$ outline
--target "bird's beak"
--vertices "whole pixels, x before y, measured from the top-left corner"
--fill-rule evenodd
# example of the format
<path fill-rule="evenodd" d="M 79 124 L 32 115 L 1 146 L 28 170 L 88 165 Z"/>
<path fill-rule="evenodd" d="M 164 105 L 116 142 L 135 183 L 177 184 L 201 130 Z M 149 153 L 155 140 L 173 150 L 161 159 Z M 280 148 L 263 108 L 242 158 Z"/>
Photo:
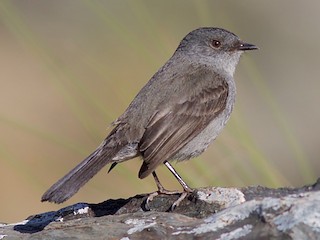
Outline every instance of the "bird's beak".
<path fill-rule="evenodd" d="M 258 47 L 252 44 L 241 42 L 239 46 L 238 45 L 238 50 L 246 51 L 249 50 L 255 50 L 259 49 Z"/>

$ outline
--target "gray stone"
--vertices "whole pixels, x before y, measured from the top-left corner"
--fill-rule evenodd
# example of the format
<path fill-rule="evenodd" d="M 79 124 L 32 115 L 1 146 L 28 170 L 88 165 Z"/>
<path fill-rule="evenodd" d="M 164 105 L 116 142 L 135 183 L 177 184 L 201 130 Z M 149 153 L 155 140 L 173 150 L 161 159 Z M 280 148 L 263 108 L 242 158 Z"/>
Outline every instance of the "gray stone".
<path fill-rule="evenodd" d="M 146 210 L 145 205 L 146 195 L 139 195 L 126 199 L 108 200 L 98 204 L 79 203 L 59 210 L 55 212 L 50 212 L 34 215 L 19 223 L 11 224 L 0 224 L 0 239 L 120 239 L 124 240 L 135 239 L 221 239 L 225 240 L 242 239 L 320 239 L 320 179 L 314 185 L 297 188 L 287 188 L 271 189 L 258 186 L 239 189 L 233 188 L 218 188 L 210 187 L 198 189 L 180 204 L 174 211 L 170 211 L 171 204 L 179 197 L 178 195 L 168 196 L 158 196 L 150 204 L 150 211 Z"/>

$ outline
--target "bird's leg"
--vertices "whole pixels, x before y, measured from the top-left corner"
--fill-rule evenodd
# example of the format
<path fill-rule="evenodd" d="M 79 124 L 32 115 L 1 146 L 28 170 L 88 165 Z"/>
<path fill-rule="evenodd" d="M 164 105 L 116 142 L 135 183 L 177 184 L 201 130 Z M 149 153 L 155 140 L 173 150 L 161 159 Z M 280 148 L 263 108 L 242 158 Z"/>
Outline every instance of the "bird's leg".
<path fill-rule="evenodd" d="M 193 192 L 193 189 L 188 186 L 183 180 L 181 177 L 176 171 L 171 164 L 167 161 L 164 162 L 164 163 L 168 169 L 169 169 L 179 182 L 183 188 L 184 190 L 181 194 L 181 196 L 172 204 L 171 209 L 174 210 L 185 198 L 188 194 Z"/>
<path fill-rule="evenodd" d="M 169 169 L 179 182 L 183 188 L 185 192 L 191 193 L 192 191 L 193 193 L 193 189 L 188 186 L 183 180 L 181 177 L 176 171 L 171 164 L 167 161 L 164 162 L 164 163 L 168 169 Z"/>
<path fill-rule="evenodd" d="M 177 179 L 182 186 L 184 190 L 182 193 L 178 191 L 170 191 L 165 189 L 160 182 L 158 177 L 154 170 L 152 173 L 158 189 L 158 191 L 151 193 L 146 200 L 146 208 L 149 209 L 149 204 L 153 199 L 155 197 L 159 195 L 160 194 L 170 195 L 177 194 L 181 194 L 181 196 L 172 204 L 171 209 L 172 210 L 174 210 L 181 202 L 187 195 L 189 193 L 193 192 L 193 190 L 185 183 L 181 177 L 175 170 L 171 164 L 169 162 L 165 161 L 164 163 L 167 167 L 173 174 Z"/>
<path fill-rule="evenodd" d="M 149 208 L 149 204 L 153 199 L 153 198 L 161 194 L 169 195 L 178 194 L 181 192 L 177 191 L 170 191 L 165 189 L 160 182 L 160 181 L 155 171 L 153 171 L 152 174 L 157 186 L 158 190 L 150 194 L 146 200 L 146 209 L 151 209 Z"/>

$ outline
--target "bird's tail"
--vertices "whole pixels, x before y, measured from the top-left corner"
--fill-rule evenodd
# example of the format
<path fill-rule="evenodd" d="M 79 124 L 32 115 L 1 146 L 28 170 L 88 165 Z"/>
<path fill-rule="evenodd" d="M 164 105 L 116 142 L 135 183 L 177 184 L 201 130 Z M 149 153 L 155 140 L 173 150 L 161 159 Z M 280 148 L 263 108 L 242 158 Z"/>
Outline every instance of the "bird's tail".
<path fill-rule="evenodd" d="M 61 203 L 67 200 L 71 197 L 86 183 L 103 168 L 107 164 L 113 162 L 112 158 L 116 155 L 119 150 L 120 146 L 112 148 L 106 146 L 106 139 L 97 149 L 73 169 L 66 175 L 59 180 L 46 191 L 42 196 L 41 201 L 47 201 L 57 203 Z"/>

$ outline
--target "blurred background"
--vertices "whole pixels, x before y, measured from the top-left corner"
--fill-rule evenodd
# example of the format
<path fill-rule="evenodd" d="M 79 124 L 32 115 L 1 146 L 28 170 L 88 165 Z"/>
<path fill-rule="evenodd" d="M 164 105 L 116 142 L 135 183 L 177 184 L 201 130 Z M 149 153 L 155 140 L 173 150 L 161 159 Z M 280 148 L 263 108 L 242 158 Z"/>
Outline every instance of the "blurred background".
<path fill-rule="evenodd" d="M 95 149 L 110 131 L 109 124 L 123 112 L 139 90 L 173 53 L 182 38 L 193 29 L 203 26 L 215 26 L 225 28 L 235 33 L 244 40 L 260 47 L 259 51 L 244 53 L 235 74 L 238 95 L 234 111 L 224 131 L 205 153 L 196 159 L 175 165 L 177 170 L 191 187 L 212 186 L 240 187 L 250 185 L 261 185 L 270 187 L 291 186 L 296 187 L 313 183 L 320 174 L 319 150 L 320 94 L 320 75 L 319 58 L 320 52 L 319 1 L 266 1 L 249 0 L 235 1 L 146 0 L 98 1 L 35 1 L 1 0 L 0 5 L 0 166 L 0 222 L 12 222 L 22 220 L 32 214 L 54 210 L 78 202 L 98 203 L 110 198 L 123 198 L 156 190 L 152 176 L 142 181 L 137 176 L 141 161 L 137 159 L 118 165 L 109 175 L 106 167 L 72 198 L 61 205 L 40 202 L 41 195 L 55 182 Z M 172 190 L 181 188 L 167 168 L 159 167 L 158 174 L 163 185 Z"/>

